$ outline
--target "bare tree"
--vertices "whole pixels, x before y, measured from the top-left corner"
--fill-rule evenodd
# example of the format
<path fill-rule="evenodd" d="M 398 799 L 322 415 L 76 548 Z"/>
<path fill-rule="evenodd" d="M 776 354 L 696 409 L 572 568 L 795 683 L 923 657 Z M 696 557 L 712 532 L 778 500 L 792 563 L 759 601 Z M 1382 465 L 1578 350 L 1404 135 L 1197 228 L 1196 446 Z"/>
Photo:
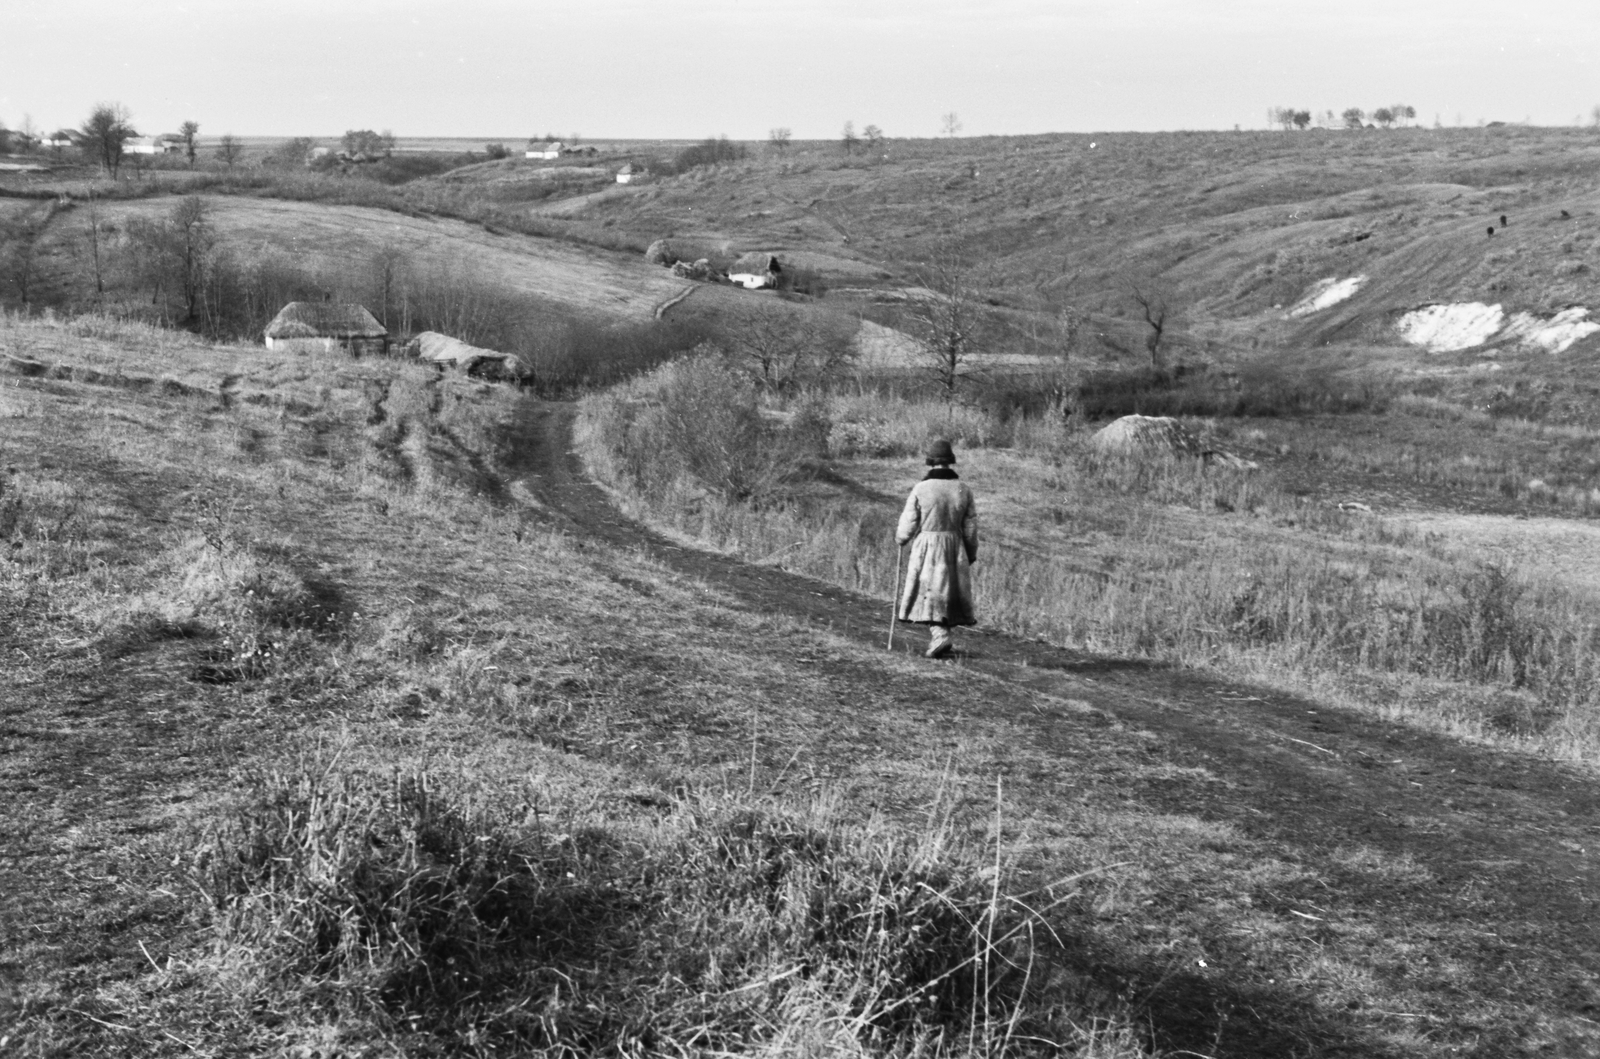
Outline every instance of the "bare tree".
<path fill-rule="evenodd" d="M 941 119 L 941 134 L 953 138 L 960 132 L 963 126 L 956 112 L 952 111 L 943 115 Z"/>
<path fill-rule="evenodd" d="M 193 195 L 183 197 L 171 212 L 169 223 L 172 235 L 172 253 L 179 287 L 184 303 L 184 322 L 192 322 L 197 316 L 215 246 L 215 235 L 210 222 L 211 209 L 205 199 Z"/>
<path fill-rule="evenodd" d="M 882 130 L 874 124 L 869 124 L 863 130 L 862 134 L 868 151 L 875 154 L 881 151 L 885 138 Z"/>
<path fill-rule="evenodd" d="M 42 229 L 39 217 L 32 212 L 0 220 L 0 280 L 10 286 L 25 309 L 31 305 L 38 277 L 37 241 Z"/>
<path fill-rule="evenodd" d="M 102 242 L 102 229 L 92 183 L 87 189 L 88 211 L 88 232 L 91 261 L 95 280 L 97 301 L 104 296 Z"/>
<path fill-rule="evenodd" d="M 1165 355 L 1161 347 L 1168 314 L 1167 297 L 1159 290 L 1150 285 L 1129 281 L 1129 292 L 1135 303 L 1142 311 L 1144 321 L 1152 331 L 1146 336 L 1145 345 L 1152 369 L 1164 373 L 1167 369 Z"/>
<path fill-rule="evenodd" d="M 197 138 L 200 127 L 198 123 L 192 120 L 186 120 L 180 125 L 179 135 L 184 146 L 184 152 L 190 167 L 194 166 L 197 155 Z"/>
<path fill-rule="evenodd" d="M 1341 117 L 1345 128 L 1352 129 L 1358 129 L 1362 127 L 1366 114 L 1361 108 L 1351 107 L 1342 112 Z"/>
<path fill-rule="evenodd" d="M 852 154 L 859 141 L 853 121 L 847 120 L 843 127 L 841 135 L 841 142 L 844 152 L 848 155 Z"/>
<path fill-rule="evenodd" d="M 224 162 L 230 169 L 243 154 L 243 147 L 232 134 L 225 134 L 219 139 L 215 155 Z"/>
<path fill-rule="evenodd" d="M 921 284 L 927 293 L 909 303 L 904 316 L 908 328 L 921 345 L 926 369 L 948 400 L 953 400 L 962 379 L 968 374 L 980 335 L 982 321 L 973 270 L 951 246 L 939 249 L 932 261 L 916 271 Z"/>
<path fill-rule="evenodd" d="M 776 127 L 769 130 L 769 142 L 773 148 L 781 154 L 785 152 L 791 141 L 791 130 L 786 127 Z"/>
<path fill-rule="evenodd" d="M 127 141 L 138 134 L 131 124 L 131 114 L 119 103 L 101 103 L 96 105 L 81 127 L 82 139 L 80 145 L 85 154 L 93 161 L 103 166 L 114 180 L 117 176 L 122 162 Z"/>
<path fill-rule="evenodd" d="M 815 313 L 800 314 L 770 311 L 752 315 L 727 328 L 723 342 L 728 359 L 761 389 L 779 393 L 788 393 L 805 386 L 832 378 L 845 369 L 855 355 L 853 336 L 855 328 L 819 318 Z"/>

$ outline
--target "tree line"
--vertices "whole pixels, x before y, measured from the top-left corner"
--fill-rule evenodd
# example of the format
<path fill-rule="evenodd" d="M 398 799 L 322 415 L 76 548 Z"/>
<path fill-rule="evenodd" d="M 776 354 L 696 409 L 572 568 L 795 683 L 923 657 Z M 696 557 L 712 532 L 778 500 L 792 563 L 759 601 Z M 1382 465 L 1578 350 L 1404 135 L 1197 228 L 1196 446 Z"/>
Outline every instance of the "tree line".
<path fill-rule="evenodd" d="M 1285 129 L 1304 129 L 1315 123 L 1324 128 L 1340 127 L 1354 129 L 1366 127 L 1370 123 L 1385 128 L 1402 125 L 1416 118 L 1416 109 L 1409 104 L 1394 104 L 1374 109 L 1370 113 L 1358 107 L 1348 108 L 1336 117 L 1331 109 L 1314 116 L 1311 111 L 1292 107 L 1272 107 L 1267 110 L 1269 123 Z"/>

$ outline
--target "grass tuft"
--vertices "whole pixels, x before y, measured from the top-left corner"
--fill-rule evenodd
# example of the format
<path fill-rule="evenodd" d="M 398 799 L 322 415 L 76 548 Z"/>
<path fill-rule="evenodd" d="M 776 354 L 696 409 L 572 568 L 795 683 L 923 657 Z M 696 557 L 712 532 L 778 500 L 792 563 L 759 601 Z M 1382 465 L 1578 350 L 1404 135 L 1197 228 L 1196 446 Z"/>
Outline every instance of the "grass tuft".
<path fill-rule="evenodd" d="M 824 803 L 793 811 L 731 795 L 683 802 L 660 820 L 630 823 L 589 820 L 537 808 L 539 798 L 474 797 L 426 772 L 375 777 L 321 759 L 257 776 L 246 800 L 194 853 L 194 879 L 212 907 L 220 981 L 251 1006 L 367 1026 L 382 1035 L 603 1055 L 773 1050 L 822 1037 L 862 1055 L 1027 1054 L 1044 1050 L 1050 1034 L 1078 1032 L 1053 1014 L 1040 991 L 1053 945 L 1048 918 L 1011 896 L 1008 869 L 982 857 L 946 818 L 914 838 L 872 823 L 847 823 Z M 1074 892 L 1066 885 L 1056 890 L 1057 905 Z"/>

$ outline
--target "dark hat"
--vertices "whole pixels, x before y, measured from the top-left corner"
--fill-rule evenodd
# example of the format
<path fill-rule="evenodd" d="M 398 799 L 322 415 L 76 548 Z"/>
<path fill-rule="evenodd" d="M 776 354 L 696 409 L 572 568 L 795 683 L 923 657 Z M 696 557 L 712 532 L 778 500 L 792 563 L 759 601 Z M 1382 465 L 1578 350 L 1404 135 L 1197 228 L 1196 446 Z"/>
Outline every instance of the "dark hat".
<path fill-rule="evenodd" d="M 940 439 L 930 442 L 925 452 L 926 462 L 930 465 L 955 464 L 956 458 L 949 440 Z"/>

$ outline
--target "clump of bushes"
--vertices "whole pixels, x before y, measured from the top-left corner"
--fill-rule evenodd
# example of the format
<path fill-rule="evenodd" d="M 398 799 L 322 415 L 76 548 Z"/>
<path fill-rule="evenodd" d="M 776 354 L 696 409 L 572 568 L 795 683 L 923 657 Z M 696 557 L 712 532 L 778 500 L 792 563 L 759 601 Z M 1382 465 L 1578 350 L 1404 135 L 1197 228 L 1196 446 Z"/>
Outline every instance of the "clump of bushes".
<path fill-rule="evenodd" d="M 725 135 L 720 137 L 709 137 L 697 144 L 684 148 L 678 152 L 672 163 L 675 172 L 682 173 L 697 167 L 711 165 L 722 162 L 743 160 L 748 154 L 744 145 L 733 143 Z"/>
<path fill-rule="evenodd" d="M 339 1020 L 353 1037 L 375 1033 L 418 1049 L 474 1041 L 479 1048 L 528 1047 L 585 1055 L 727 1053 L 822 1039 L 853 1054 L 995 1054 L 1049 1050 L 1054 1025 L 1035 985 L 1046 978 L 1048 928 L 1004 891 L 1004 880 L 944 824 L 917 840 L 899 837 L 879 827 L 845 824 L 821 809 L 795 813 L 728 800 L 698 801 L 648 825 L 589 826 L 501 800 L 468 800 L 425 773 L 378 778 L 323 763 L 257 776 L 247 799 L 195 852 L 195 880 L 211 908 L 223 987 L 239 993 L 240 1009 Z"/>
<path fill-rule="evenodd" d="M 708 493 L 733 502 L 759 502 L 771 498 L 815 446 L 818 435 L 826 437 L 826 425 L 813 410 L 796 425 L 763 414 L 758 385 L 707 348 L 698 355 L 667 365 L 641 383 L 595 399 L 602 407 L 585 419 L 589 427 L 602 432 L 600 450 L 610 455 L 611 471 L 634 491 L 659 496 L 676 491 Z"/>

